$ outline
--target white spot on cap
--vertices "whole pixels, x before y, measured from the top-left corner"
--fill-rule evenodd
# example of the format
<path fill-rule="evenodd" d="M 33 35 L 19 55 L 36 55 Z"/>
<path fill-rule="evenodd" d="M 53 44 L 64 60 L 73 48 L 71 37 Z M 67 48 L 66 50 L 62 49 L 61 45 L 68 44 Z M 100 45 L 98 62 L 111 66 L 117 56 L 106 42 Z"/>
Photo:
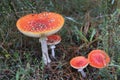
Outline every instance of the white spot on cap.
<path fill-rule="evenodd" d="M 53 18 L 51 19 L 47 22 L 51 23 L 55 21 L 55 19 Z"/>

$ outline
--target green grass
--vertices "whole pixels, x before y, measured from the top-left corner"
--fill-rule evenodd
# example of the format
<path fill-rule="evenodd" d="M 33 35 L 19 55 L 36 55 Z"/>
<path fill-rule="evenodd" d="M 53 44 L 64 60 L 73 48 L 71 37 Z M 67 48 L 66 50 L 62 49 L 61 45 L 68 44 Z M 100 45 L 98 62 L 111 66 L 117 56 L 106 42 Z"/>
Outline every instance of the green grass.
<path fill-rule="evenodd" d="M 120 77 L 120 43 L 120 1 L 118 0 L 1 0 L 0 3 L 0 80 L 118 80 Z M 58 46 L 57 44 L 56 53 L 57 60 L 52 60 L 54 61 L 50 64 L 50 68 L 44 65 L 42 60 L 41 59 L 41 47 L 39 42 L 37 38 L 34 38 L 28 37 L 22 34 L 17 30 L 16 25 L 16 21 L 21 17 L 27 14 L 32 13 L 39 13 L 44 11 L 51 11 L 59 13 L 64 16 L 65 20 L 65 22 L 64 26 L 57 34 L 61 35 L 62 39 L 62 41 Z M 69 60 L 76 56 L 82 55 L 87 57 L 88 53 L 94 49 L 102 49 L 106 51 L 107 52 L 111 59 L 109 66 L 102 69 L 97 69 L 90 66 L 88 66 L 85 70 L 86 73 L 88 78 L 82 79 L 81 74 L 71 67 L 70 68 Z"/>

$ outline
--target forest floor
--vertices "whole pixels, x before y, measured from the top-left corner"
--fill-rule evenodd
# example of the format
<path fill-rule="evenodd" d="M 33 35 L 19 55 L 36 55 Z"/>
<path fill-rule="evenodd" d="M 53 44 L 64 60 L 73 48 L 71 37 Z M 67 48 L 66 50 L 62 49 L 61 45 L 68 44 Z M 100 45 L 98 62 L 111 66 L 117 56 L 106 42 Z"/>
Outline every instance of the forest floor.
<path fill-rule="evenodd" d="M 7 0 L 0 0 L 0 80 L 119 80 L 120 78 L 120 0 L 60 0 Z M 63 27 L 60 31 L 56 33 L 60 35 L 62 39 L 61 43 L 58 44 L 55 49 L 56 55 L 56 60 L 52 59 L 52 61 L 49 65 L 49 67 L 44 65 L 42 60 L 41 57 L 42 56 L 41 51 L 41 46 L 38 39 L 26 36 L 19 32 L 16 26 L 16 23 L 19 18 L 25 15 L 32 13 L 39 13 L 43 12 L 46 11 L 55 12 L 60 14 L 65 18 L 65 22 Z M 104 68 L 100 69 L 95 68 L 88 65 L 84 70 L 87 76 L 86 78 L 83 78 L 79 72 L 75 69 L 70 66 L 70 60 L 74 57 L 79 56 L 83 56 L 87 57 L 90 51 L 94 50 L 95 49 L 100 49 L 105 51 L 110 57 L 110 62 L 108 66 Z M 49 54 L 51 54 L 51 50 L 49 48 Z"/>

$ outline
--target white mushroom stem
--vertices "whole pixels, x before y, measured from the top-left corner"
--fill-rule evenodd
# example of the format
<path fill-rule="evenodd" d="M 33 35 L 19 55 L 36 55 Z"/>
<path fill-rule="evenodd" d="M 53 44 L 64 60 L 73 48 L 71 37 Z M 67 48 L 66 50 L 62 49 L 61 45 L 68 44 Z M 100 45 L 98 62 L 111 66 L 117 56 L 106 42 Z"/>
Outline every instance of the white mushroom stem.
<path fill-rule="evenodd" d="M 85 79 L 86 75 L 86 74 L 83 70 L 83 68 L 81 68 L 77 70 L 79 71 L 77 72 L 80 72 L 83 78 L 84 77 Z"/>
<path fill-rule="evenodd" d="M 54 45 L 50 45 L 52 56 L 54 59 L 55 57 L 55 50 L 53 50 L 57 47 Z"/>
<path fill-rule="evenodd" d="M 48 53 L 47 41 L 46 40 L 47 38 L 42 36 L 39 40 L 39 42 L 41 42 L 42 53 L 42 57 L 45 65 L 46 65 L 52 61 L 50 59 Z"/>

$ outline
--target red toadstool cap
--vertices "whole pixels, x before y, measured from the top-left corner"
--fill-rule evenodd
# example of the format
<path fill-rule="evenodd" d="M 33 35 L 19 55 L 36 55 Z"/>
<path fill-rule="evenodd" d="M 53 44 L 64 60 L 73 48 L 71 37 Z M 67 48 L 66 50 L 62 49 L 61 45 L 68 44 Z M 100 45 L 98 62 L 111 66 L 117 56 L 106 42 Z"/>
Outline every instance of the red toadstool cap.
<path fill-rule="evenodd" d="M 19 31 L 28 36 L 33 37 L 41 37 L 39 36 L 43 35 L 47 36 L 55 33 L 61 29 L 64 23 L 64 18 L 59 14 L 52 12 L 43 12 L 39 14 L 29 14 L 20 18 L 17 22 L 16 24 L 18 29 L 19 29 Z"/>
<path fill-rule="evenodd" d="M 82 69 L 85 68 L 88 64 L 88 59 L 84 58 L 86 57 L 80 56 L 76 56 L 78 57 L 75 57 L 70 60 L 70 64 L 73 68 L 77 69 L 81 69 L 80 68 Z"/>
<path fill-rule="evenodd" d="M 51 36 L 47 36 L 47 44 L 50 45 L 55 45 L 59 43 L 60 43 L 61 39 L 62 38 L 58 35 L 49 35 Z"/>
<path fill-rule="evenodd" d="M 110 61 L 110 57 L 102 50 L 94 50 L 90 52 L 88 56 L 89 64 L 94 67 L 97 68 L 102 68 L 106 66 L 107 66 L 107 65 Z"/>

